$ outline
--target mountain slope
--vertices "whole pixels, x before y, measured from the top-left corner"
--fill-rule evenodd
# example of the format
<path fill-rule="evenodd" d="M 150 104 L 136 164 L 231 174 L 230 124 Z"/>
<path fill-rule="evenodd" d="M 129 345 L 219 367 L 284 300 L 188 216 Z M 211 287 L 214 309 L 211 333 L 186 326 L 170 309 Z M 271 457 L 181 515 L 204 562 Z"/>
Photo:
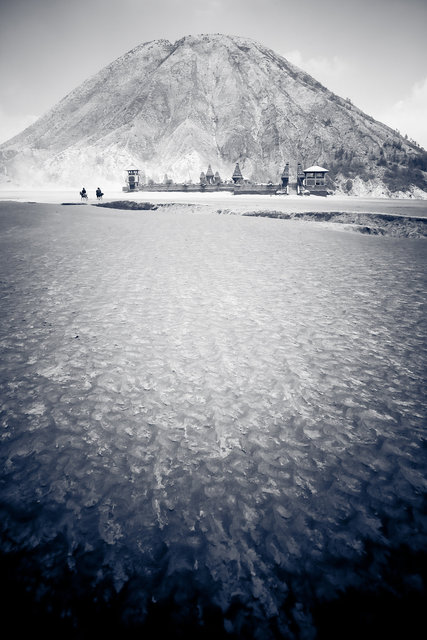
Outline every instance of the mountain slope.
<path fill-rule="evenodd" d="M 380 164 L 388 145 L 397 163 L 407 167 L 409 162 L 421 154 L 417 148 L 388 127 L 374 120 L 352 105 L 329 91 L 313 78 L 272 51 L 252 40 L 219 35 L 186 36 L 173 44 L 164 40 L 144 43 L 113 62 L 73 91 L 28 129 L 0 146 L 0 170 L 5 179 L 28 185 L 52 183 L 71 186 L 97 181 L 121 181 L 123 169 L 130 165 L 136 165 L 157 181 L 166 173 L 176 181 L 197 180 L 201 171 L 205 171 L 209 163 L 226 179 L 230 179 L 235 162 L 239 160 L 244 177 L 260 181 L 277 180 L 286 162 L 290 163 L 292 172 L 298 161 L 303 164 L 326 164 L 334 175 L 339 174 L 341 165 L 347 165 L 347 175 L 351 175 L 351 165 L 367 177 L 383 179 L 388 164 Z"/>

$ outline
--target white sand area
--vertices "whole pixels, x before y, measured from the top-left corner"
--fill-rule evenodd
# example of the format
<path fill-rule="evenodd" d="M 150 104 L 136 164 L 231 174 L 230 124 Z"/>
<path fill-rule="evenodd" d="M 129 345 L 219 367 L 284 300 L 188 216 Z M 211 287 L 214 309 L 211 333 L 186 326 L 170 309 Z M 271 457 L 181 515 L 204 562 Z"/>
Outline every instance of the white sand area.
<path fill-rule="evenodd" d="M 401 215 L 421 217 L 427 217 L 427 200 L 407 199 L 368 198 L 334 196 L 323 197 L 317 196 L 275 195 L 271 196 L 257 195 L 234 195 L 230 192 L 208 193 L 154 192 L 143 191 L 127 193 L 118 188 L 110 190 L 101 186 L 104 192 L 104 201 L 121 200 L 146 201 L 156 203 L 187 203 L 231 210 L 238 213 L 246 211 L 271 210 L 286 212 L 325 211 L 331 211 Z M 35 202 L 56 203 L 80 201 L 79 190 L 36 190 L 0 190 L 0 200 L 12 200 L 24 202 L 30 201 Z M 89 195 L 89 203 L 96 203 L 95 191 L 96 187 L 90 188 L 86 185 Z"/>

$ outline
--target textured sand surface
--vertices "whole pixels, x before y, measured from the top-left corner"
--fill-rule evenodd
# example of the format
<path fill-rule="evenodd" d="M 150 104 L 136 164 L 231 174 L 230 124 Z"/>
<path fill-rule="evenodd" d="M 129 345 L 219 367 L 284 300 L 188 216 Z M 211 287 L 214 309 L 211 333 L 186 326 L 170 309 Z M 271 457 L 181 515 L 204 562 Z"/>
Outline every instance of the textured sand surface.
<path fill-rule="evenodd" d="M 425 415 L 425 240 L 341 233 L 311 223 L 165 210 L 120 212 L 92 207 L 0 203 L 1 334 L 1 541 L 3 554 L 36 605 L 37 616 L 50 608 L 59 629 L 90 628 L 100 602 L 116 604 L 114 623 L 127 630 L 172 615 L 175 637 L 190 637 L 192 628 L 217 630 L 215 637 L 314 638 L 316 633 L 315 605 L 333 599 L 351 587 L 366 592 L 388 589 L 394 599 L 423 594 L 422 569 L 407 563 L 400 571 L 404 585 L 388 574 L 391 559 L 403 549 L 409 558 L 426 550 L 424 419 Z M 93 603 L 83 611 L 82 600 Z"/>

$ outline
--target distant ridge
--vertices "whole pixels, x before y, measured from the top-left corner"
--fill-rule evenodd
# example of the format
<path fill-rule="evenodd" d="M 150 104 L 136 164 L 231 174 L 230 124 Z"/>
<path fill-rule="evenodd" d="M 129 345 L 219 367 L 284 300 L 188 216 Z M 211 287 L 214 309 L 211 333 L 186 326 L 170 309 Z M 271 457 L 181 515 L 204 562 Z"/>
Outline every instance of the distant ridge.
<path fill-rule="evenodd" d="M 240 165 L 244 177 L 258 181 L 278 181 L 286 161 L 290 163 L 291 179 L 297 163 L 326 165 L 336 185 L 349 193 L 362 183 L 368 191 L 425 188 L 425 153 L 395 131 L 376 121 L 346 100 L 337 96 L 312 77 L 271 50 L 251 39 L 215 34 L 184 37 L 173 44 L 164 39 L 143 43 L 116 60 L 74 90 L 26 130 L 0 146 L 0 181 L 25 186 L 77 186 L 91 182 L 121 182 L 123 170 L 130 166 L 138 166 L 149 179 L 162 180 L 165 174 L 175 181 L 198 181 L 200 173 L 210 165 L 224 179 L 230 179 L 236 162 Z"/>

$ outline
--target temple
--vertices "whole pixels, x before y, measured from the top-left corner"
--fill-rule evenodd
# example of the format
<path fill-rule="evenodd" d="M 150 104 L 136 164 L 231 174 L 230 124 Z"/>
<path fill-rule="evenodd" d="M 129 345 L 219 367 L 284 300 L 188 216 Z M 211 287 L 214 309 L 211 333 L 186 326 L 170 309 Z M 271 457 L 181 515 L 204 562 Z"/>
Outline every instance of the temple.
<path fill-rule="evenodd" d="M 190 183 L 176 183 L 165 174 L 163 182 L 157 183 L 150 179 L 145 186 L 145 175 L 142 171 L 142 178 L 139 169 L 133 168 L 125 170 L 125 185 L 122 191 L 132 191 L 136 190 L 153 191 L 230 191 L 235 194 L 282 195 L 294 194 L 301 195 L 328 195 L 331 191 L 327 183 L 327 177 L 328 169 L 315 165 L 304 169 L 300 161 L 297 165 L 296 172 L 291 179 L 289 162 L 286 162 L 278 183 L 269 182 L 265 184 L 256 183 L 244 178 L 238 161 L 236 164 L 230 180 L 223 181 L 218 171 L 214 171 L 209 163 L 206 172 L 201 171 L 198 184 Z"/>

